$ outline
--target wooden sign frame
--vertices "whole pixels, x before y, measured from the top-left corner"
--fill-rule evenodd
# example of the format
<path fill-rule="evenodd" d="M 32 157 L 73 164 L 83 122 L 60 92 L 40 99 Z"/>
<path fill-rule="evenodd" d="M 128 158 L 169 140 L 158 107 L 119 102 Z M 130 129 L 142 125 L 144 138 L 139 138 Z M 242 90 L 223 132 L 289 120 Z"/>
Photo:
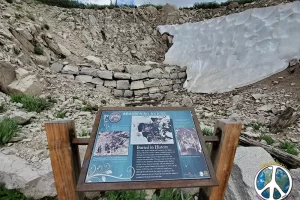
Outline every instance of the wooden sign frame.
<path fill-rule="evenodd" d="M 97 113 L 92 132 L 82 166 L 80 173 L 79 179 L 77 185 L 76 191 L 81 192 L 103 191 L 118 190 L 133 190 L 152 189 L 175 188 L 198 187 L 207 187 L 218 186 L 218 182 L 214 168 L 205 144 L 205 141 L 202 134 L 196 114 L 194 109 L 189 107 L 180 108 L 168 107 L 124 107 L 120 108 L 116 107 L 102 107 Z M 85 181 L 88 171 L 89 166 L 96 137 L 101 119 L 102 111 L 168 111 L 190 111 L 192 115 L 193 120 L 199 139 L 210 175 L 210 178 L 204 179 L 190 179 L 168 180 L 155 180 L 139 181 L 117 182 L 95 183 L 86 183 Z"/>

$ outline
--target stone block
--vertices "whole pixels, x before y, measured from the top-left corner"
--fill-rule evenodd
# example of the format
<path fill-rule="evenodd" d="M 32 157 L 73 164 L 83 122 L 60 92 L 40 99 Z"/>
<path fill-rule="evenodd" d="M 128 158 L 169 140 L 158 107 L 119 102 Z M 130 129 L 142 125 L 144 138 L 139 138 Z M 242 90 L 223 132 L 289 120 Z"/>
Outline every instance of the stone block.
<path fill-rule="evenodd" d="M 144 89 L 140 90 L 135 90 L 134 93 L 135 96 L 140 96 L 144 94 L 148 94 L 149 92 L 149 90 L 147 89 Z"/>
<path fill-rule="evenodd" d="M 160 79 L 160 86 L 164 86 L 173 84 L 172 81 L 173 80 L 167 79 Z"/>
<path fill-rule="evenodd" d="M 164 73 L 164 71 L 163 70 L 159 68 L 155 68 L 155 69 L 150 70 L 148 73 L 149 78 L 162 78 Z"/>
<path fill-rule="evenodd" d="M 131 90 L 140 89 L 144 89 L 145 87 L 144 82 L 142 81 L 133 81 L 131 84 L 130 90 L 131 88 Z"/>
<path fill-rule="evenodd" d="M 149 77 L 147 72 L 143 73 L 137 73 L 131 74 L 131 80 L 135 81 L 136 80 L 140 80 L 145 79 Z"/>
<path fill-rule="evenodd" d="M 108 70 L 116 72 L 123 72 L 124 70 L 124 66 L 119 64 L 111 63 L 110 64 L 106 64 Z"/>
<path fill-rule="evenodd" d="M 125 67 L 125 71 L 131 74 L 136 73 L 140 73 L 148 71 L 152 69 L 152 67 L 148 65 L 144 66 L 136 65 L 126 65 Z"/>
<path fill-rule="evenodd" d="M 160 83 L 159 79 L 151 79 L 147 81 L 144 81 L 145 88 L 146 86 L 147 88 L 150 87 L 155 87 L 160 85 Z"/>
<path fill-rule="evenodd" d="M 112 80 L 112 81 L 105 80 L 104 82 L 104 86 L 107 87 L 112 88 L 116 88 L 117 84 L 116 81 Z"/>
<path fill-rule="evenodd" d="M 6 93 L 8 92 L 8 85 L 12 83 L 16 78 L 16 73 L 13 67 L 10 63 L 11 62 L 4 61 L 0 61 L 0 89 Z"/>
<path fill-rule="evenodd" d="M 79 71 L 78 66 L 68 65 L 67 65 L 62 69 L 62 73 L 65 74 L 71 74 L 75 75 L 79 74 Z"/>
<path fill-rule="evenodd" d="M 131 76 L 129 73 L 127 73 L 115 72 L 114 74 L 114 78 L 117 79 L 122 79 L 129 80 Z"/>
<path fill-rule="evenodd" d="M 103 79 L 112 80 L 113 78 L 113 72 L 112 71 L 102 70 L 104 71 L 99 70 L 98 72 L 97 70 L 97 74 L 99 78 Z"/>
<path fill-rule="evenodd" d="M 169 91 L 173 90 L 173 87 L 170 85 L 166 86 L 161 86 L 160 89 L 162 91 Z"/>
<path fill-rule="evenodd" d="M 29 95 L 41 95 L 44 89 L 46 89 L 46 85 L 47 85 L 46 81 L 42 78 L 39 79 L 36 75 L 29 75 L 19 80 L 13 81 L 9 86 L 8 84 L 8 89 L 9 93 L 21 93 Z"/>
<path fill-rule="evenodd" d="M 178 77 L 178 73 L 171 73 L 170 76 L 171 79 L 177 79 Z"/>
<path fill-rule="evenodd" d="M 123 97 L 124 95 L 124 90 L 122 90 L 114 89 L 114 94 L 113 92 L 114 96 L 119 97 Z"/>
<path fill-rule="evenodd" d="M 52 69 L 50 70 L 54 73 L 60 73 L 62 71 L 63 67 L 64 66 L 60 63 L 53 63 L 50 68 Z"/>
<path fill-rule="evenodd" d="M 92 83 L 96 85 L 103 85 L 104 81 L 102 79 L 98 78 L 93 78 L 91 82 Z"/>
<path fill-rule="evenodd" d="M 117 89 L 121 89 L 125 90 L 130 88 L 130 84 L 128 80 L 118 80 L 117 83 Z"/>
<path fill-rule="evenodd" d="M 155 93 L 153 94 L 149 94 L 149 96 L 151 99 L 155 99 L 159 101 L 163 99 L 164 95 L 160 93 Z"/>
<path fill-rule="evenodd" d="M 166 67 L 164 68 L 165 70 L 168 74 L 174 73 L 180 68 L 178 67 Z"/>
<path fill-rule="evenodd" d="M 93 77 L 88 75 L 80 75 L 76 76 L 75 80 L 83 83 L 87 83 L 92 81 Z"/>
<path fill-rule="evenodd" d="M 124 97 L 132 97 L 133 95 L 133 91 L 129 90 L 125 90 L 124 95 Z"/>
<path fill-rule="evenodd" d="M 79 73 L 80 74 L 84 75 L 88 75 L 96 77 L 97 76 L 97 72 L 98 70 L 94 68 L 87 67 L 83 67 L 83 69 L 82 67 Z"/>
<path fill-rule="evenodd" d="M 149 89 L 149 93 L 159 93 L 160 91 L 161 90 L 157 87 L 152 87 L 150 88 Z"/>

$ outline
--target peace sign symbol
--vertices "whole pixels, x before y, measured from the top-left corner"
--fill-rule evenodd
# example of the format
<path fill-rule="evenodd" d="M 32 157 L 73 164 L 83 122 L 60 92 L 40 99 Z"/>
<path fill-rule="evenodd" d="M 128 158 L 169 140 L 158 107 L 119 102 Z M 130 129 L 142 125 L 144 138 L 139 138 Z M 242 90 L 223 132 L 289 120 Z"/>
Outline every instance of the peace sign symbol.
<path fill-rule="evenodd" d="M 255 187 L 256 191 L 259 196 L 260 197 L 265 200 L 282 200 L 286 198 L 289 194 L 291 192 L 292 186 L 292 180 L 291 176 L 288 171 L 284 168 L 280 166 L 276 165 L 270 165 L 260 170 L 257 174 L 255 178 Z"/>

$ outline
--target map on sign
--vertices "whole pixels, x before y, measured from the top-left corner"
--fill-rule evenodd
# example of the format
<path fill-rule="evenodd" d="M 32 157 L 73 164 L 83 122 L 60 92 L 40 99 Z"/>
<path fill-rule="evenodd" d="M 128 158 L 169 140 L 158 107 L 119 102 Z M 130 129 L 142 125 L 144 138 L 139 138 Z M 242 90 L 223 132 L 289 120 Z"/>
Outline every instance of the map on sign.
<path fill-rule="evenodd" d="M 166 180 L 187 179 L 207 179 L 211 178 L 194 123 L 191 111 L 163 111 L 103 111 L 100 120 L 85 181 L 88 183 L 113 182 L 132 181 Z"/>

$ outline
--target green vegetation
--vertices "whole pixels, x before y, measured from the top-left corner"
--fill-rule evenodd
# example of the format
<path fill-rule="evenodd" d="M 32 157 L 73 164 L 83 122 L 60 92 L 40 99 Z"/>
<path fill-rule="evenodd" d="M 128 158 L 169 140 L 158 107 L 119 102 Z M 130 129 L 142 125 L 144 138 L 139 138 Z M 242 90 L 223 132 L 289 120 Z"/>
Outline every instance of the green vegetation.
<path fill-rule="evenodd" d="M 295 156 L 299 155 L 300 152 L 298 151 L 296 145 L 292 143 L 287 141 L 282 141 L 284 142 L 280 142 L 280 146 L 278 146 L 282 149 L 283 149 L 288 153 L 292 154 L 293 155 L 297 155 Z"/>
<path fill-rule="evenodd" d="M 271 145 L 275 142 L 272 138 L 272 137 L 266 135 L 262 135 L 260 138 L 261 140 L 265 140 L 269 146 L 270 145 Z"/>
<path fill-rule="evenodd" d="M 212 136 L 213 134 L 213 130 L 212 130 L 208 128 L 204 128 L 201 130 L 203 135 L 206 136 Z"/>
<path fill-rule="evenodd" d="M 4 144 L 8 142 L 9 142 L 10 139 L 15 136 L 15 135 L 19 129 L 18 125 L 16 121 L 9 118 L 5 118 L 1 121 L 0 122 L 0 144 Z M 0 196 L 1 198 L 1 194 L 0 192 Z"/>
<path fill-rule="evenodd" d="M 0 103 L 0 113 L 4 113 L 6 110 L 6 108 L 3 102 L 1 105 Z"/>
<path fill-rule="evenodd" d="M 107 191 L 109 192 L 105 192 L 105 197 L 109 200 L 144 200 L 146 196 L 146 193 L 143 191 Z"/>
<path fill-rule="evenodd" d="M 251 126 L 253 129 L 258 131 L 263 125 L 262 123 L 258 122 L 251 124 Z"/>
<path fill-rule="evenodd" d="M 34 53 L 37 55 L 43 55 L 43 49 L 41 47 L 37 46 L 35 46 L 34 49 Z"/>
<path fill-rule="evenodd" d="M 27 16 L 30 20 L 35 21 L 35 18 L 33 14 L 28 14 Z"/>
<path fill-rule="evenodd" d="M 62 118 L 62 119 L 66 117 L 66 115 L 67 111 L 58 111 L 56 114 L 56 118 Z"/>
<path fill-rule="evenodd" d="M 158 197 L 156 194 L 153 195 L 152 200 L 191 200 L 192 198 L 193 197 L 187 194 L 184 194 L 183 191 L 176 189 L 165 189 L 164 191 L 163 189 Z"/>
<path fill-rule="evenodd" d="M 231 3 L 233 2 L 237 2 L 240 5 L 247 4 L 245 3 L 250 3 L 255 2 L 260 0 L 228 0 L 228 1 L 220 3 L 216 2 L 216 1 L 197 3 L 195 3 L 193 7 L 185 7 L 182 9 L 214 9 L 222 7 L 227 6 Z"/>
<path fill-rule="evenodd" d="M 0 200 L 25 200 L 27 199 L 23 194 L 16 190 L 10 190 L 5 188 L 4 185 L 0 185 Z"/>
<path fill-rule="evenodd" d="M 12 102 L 19 103 L 21 103 L 22 104 L 24 109 L 31 112 L 32 111 L 39 113 L 44 110 L 48 109 L 53 104 L 49 100 L 42 98 L 34 96 L 32 96 L 24 94 L 12 94 L 11 97 Z"/>
<path fill-rule="evenodd" d="M 91 135 L 91 133 L 89 131 L 83 130 L 79 133 L 80 138 L 81 137 L 86 137 Z"/>

